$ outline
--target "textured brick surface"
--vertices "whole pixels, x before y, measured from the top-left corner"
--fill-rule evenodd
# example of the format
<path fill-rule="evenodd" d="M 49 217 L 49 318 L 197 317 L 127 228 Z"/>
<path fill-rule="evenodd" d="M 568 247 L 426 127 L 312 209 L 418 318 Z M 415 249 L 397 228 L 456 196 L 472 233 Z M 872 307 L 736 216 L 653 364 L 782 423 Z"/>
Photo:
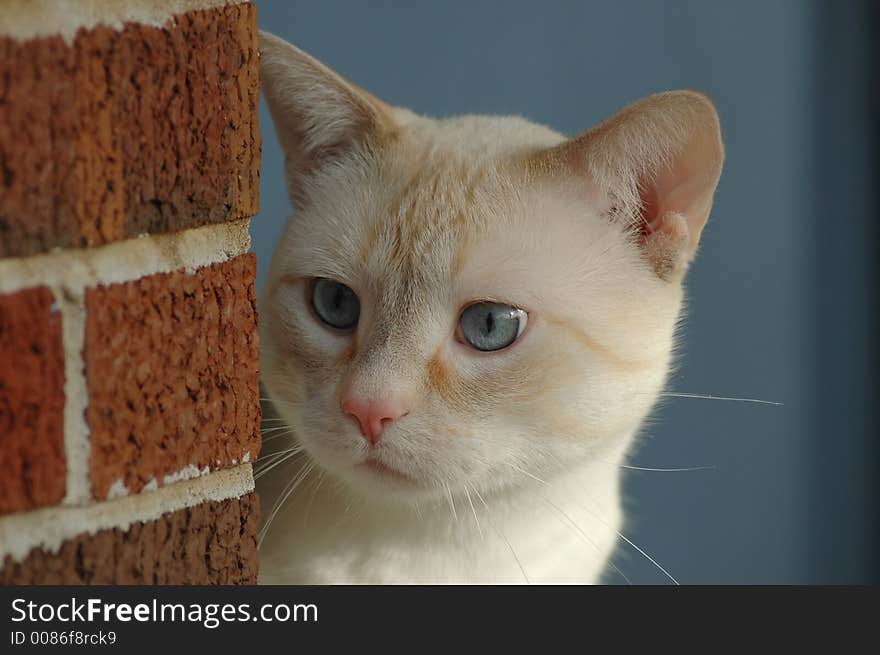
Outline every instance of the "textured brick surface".
<path fill-rule="evenodd" d="M 49 553 L 35 548 L 18 564 L 7 557 L 0 572 L 0 584 L 255 584 L 257 580 L 257 533 L 259 522 L 259 506 L 256 493 L 237 499 L 206 503 L 167 514 L 154 521 L 133 524 L 128 530 L 102 530 L 93 535 L 85 534 L 65 542 L 57 553 Z"/>
<path fill-rule="evenodd" d="M 258 48 L 255 6 L 247 4 L 183 13 L 166 29 L 130 24 L 120 32 L 102 26 L 80 31 L 71 46 L 56 36 L 23 41 L 0 36 L 0 256 L 33 254 L 50 248 L 100 244 L 140 234 L 171 231 L 255 215 L 258 208 L 260 141 L 257 120 L 258 84 Z"/>
<path fill-rule="evenodd" d="M 154 275 L 130 282 L 91 289 L 86 294 L 87 319 L 84 357 L 89 395 L 87 417 L 91 433 L 91 488 L 98 499 L 105 498 L 113 482 L 121 478 L 130 492 L 137 493 L 154 476 L 161 485 L 162 478 L 192 465 L 217 469 L 242 461 L 246 452 L 254 462 L 259 450 L 260 407 L 258 381 L 259 359 L 254 285 L 255 255 L 249 254 L 187 274 L 183 272 Z"/>
<path fill-rule="evenodd" d="M 63 437 L 64 383 L 64 359 L 61 330 L 61 315 L 53 306 L 54 299 L 50 289 L 39 287 L 0 296 L 0 514 L 60 503 L 65 493 L 66 485 Z"/>

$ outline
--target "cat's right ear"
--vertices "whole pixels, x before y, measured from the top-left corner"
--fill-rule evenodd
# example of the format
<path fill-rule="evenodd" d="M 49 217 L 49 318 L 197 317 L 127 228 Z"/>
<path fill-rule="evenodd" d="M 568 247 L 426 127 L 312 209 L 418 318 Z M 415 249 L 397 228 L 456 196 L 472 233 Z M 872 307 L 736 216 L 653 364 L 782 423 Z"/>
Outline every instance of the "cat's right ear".
<path fill-rule="evenodd" d="M 309 55 L 282 39 L 264 31 L 260 31 L 261 69 L 262 88 L 285 156 L 288 188 L 296 202 L 302 199 L 309 175 L 326 163 L 374 140 L 388 137 L 395 130 L 390 107 L 348 81 Z"/>

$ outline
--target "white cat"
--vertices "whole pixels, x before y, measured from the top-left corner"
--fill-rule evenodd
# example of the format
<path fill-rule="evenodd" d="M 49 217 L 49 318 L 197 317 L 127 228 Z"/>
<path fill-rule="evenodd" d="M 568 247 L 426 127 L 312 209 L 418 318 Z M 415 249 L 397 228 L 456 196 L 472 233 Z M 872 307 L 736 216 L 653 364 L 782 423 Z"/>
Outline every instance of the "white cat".
<path fill-rule="evenodd" d="M 682 279 L 709 214 L 724 155 L 717 114 L 707 97 L 687 90 L 650 96 L 573 140 L 520 118 L 473 116 L 434 120 L 383 103 L 284 41 L 264 32 L 261 37 L 263 89 L 285 154 L 289 191 L 296 211 L 278 245 L 261 301 L 262 380 L 279 417 L 272 431 L 285 438 L 270 441 L 257 473 L 267 529 L 260 560 L 263 583 L 590 583 L 599 580 L 621 528 L 620 465 L 665 382 L 682 304 Z"/>

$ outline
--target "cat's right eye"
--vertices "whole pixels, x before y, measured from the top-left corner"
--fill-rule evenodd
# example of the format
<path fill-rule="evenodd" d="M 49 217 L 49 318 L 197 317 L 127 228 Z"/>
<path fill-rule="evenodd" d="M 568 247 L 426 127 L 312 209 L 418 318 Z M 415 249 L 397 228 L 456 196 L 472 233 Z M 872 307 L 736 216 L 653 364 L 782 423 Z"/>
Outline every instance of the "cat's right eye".
<path fill-rule="evenodd" d="M 339 282 L 326 278 L 315 278 L 311 287 L 311 303 L 317 317 L 326 324 L 334 328 L 342 330 L 351 330 L 356 326 L 359 318 L 360 308 L 358 297 L 351 288 Z"/>

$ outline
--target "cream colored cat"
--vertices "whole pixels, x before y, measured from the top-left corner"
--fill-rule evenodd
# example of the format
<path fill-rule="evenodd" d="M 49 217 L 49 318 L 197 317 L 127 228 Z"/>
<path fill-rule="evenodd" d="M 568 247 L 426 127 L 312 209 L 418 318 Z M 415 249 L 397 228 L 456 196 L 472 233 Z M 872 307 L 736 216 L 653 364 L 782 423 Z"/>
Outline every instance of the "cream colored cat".
<path fill-rule="evenodd" d="M 267 583 L 591 583 L 600 577 L 621 530 L 620 465 L 665 382 L 682 304 L 682 280 L 708 216 L 724 158 L 718 119 L 709 99 L 683 90 L 648 97 L 573 140 L 520 118 L 473 116 L 434 120 L 382 103 L 280 38 L 261 35 L 263 89 L 286 157 L 288 187 L 296 211 L 277 247 L 261 302 L 262 380 L 278 415 L 277 432 L 286 438 L 267 443 L 259 484 L 267 530 L 262 548 L 261 579 Z"/>

